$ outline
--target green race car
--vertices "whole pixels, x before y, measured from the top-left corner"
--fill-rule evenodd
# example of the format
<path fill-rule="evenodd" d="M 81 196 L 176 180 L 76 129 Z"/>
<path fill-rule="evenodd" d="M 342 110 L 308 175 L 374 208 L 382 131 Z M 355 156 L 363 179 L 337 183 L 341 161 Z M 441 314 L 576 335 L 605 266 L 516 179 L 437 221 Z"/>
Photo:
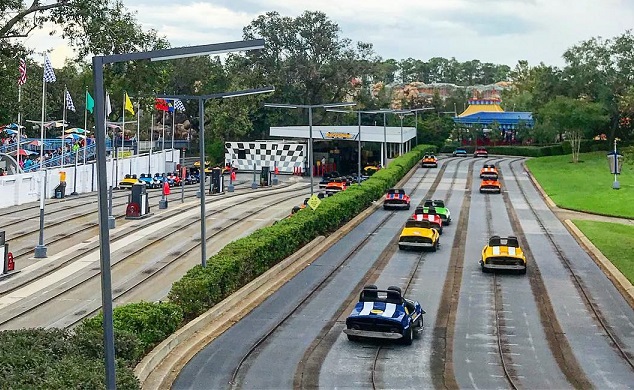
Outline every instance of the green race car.
<path fill-rule="evenodd" d="M 427 213 L 430 206 L 431 207 L 435 208 L 436 212 L 441 218 L 443 225 L 451 225 L 451 215 L 450 211 L 446 208 L 443 200 L 436 200 L 426 199 L 423 204 L 424 212 Z"/>

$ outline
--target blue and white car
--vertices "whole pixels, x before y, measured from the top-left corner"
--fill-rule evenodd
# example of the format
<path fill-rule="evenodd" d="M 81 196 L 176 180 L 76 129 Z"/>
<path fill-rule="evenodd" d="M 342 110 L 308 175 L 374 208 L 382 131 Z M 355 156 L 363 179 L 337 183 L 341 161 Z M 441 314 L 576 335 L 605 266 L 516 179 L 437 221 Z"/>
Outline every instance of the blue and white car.
<path fill-rule="evenodd" d="M 367 285 L 362 291 L 358 302 L 352 312 L 346 320 L 346 327 L 343 331 L 351 341 L 357 341 L 364 338 L 373 338 L 399 340 L 407 345 L 411 345 L 413 339 L 423 328 L 423 316 L 425 312 L 418 302 L 404 298 L 399 287 L 391 286 L 386 290 L 379 290 L 375 285 Z"/>

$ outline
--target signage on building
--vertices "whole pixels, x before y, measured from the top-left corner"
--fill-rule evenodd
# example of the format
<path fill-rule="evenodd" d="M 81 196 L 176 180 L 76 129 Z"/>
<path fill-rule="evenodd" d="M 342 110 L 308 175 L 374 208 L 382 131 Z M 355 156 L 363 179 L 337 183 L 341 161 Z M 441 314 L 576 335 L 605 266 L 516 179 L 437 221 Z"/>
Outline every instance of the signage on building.
<path fill-rule="evenodd" d="M 353 135 L 349 133 L 337 132 L 328 132 L 325 134 L 325 138 L 338 139 L 352 139 L 353 137 Z"/>

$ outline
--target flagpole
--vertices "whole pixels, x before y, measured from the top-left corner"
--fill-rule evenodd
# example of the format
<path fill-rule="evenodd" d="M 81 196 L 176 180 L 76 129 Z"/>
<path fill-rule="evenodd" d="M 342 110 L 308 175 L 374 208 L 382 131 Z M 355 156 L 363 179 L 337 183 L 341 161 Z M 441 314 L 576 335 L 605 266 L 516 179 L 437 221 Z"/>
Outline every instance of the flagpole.
<path fill-rule="evenodd" d="M 84 114 L 85 112 L 84 129 L 84 135 L 86 138 L 84 138 L 83 162 L 83 164 L 86 164 L 86 151 L 88 144 L 87 146 L 87 136 L 88 132 L 87 127 L 87 122 L 88 114 L 87 116 L 88 108 L 87 110 L 88 104 L 88 88 L 86 85 L 85 96 L 85 107 Z"/>
<path fill-rule="evenodd" d="M 16 154 L 18 166 L 16 172 L 19 172 L 21 167 L 20 164 L 20 153 L 21 131 L 21 96 L 22 86 L 19 82 L 18 85 L 18 110 L 17 129 L 18 133 L 17 142 L 17 156 Z"/>
<path fill-rule="evenodd" d="M 67 111 L 67 107 L 66 109 L 67 103 L 67 102 L 66 94 L 67 90 L 65 85 L 63 104 L 63 113 L 62 134 L 62 138 L 61 136 L 62 141 L 61 156 L 61 161 L 60 166 L 62 170 L 64 165 L 65 141 L 66 119 Z"/>
<path fill-rule="evenodd" d="M 137 116 L 137 123 L 136 142 L 136 155 L 140 154 L 139 153 L 140 130 L 140 92 L 138 93 L 137 110 L 136 114 Z"/>
<path fill-rule="evenodd" d="M 148 168 L 150 175 L 151 173 L 151 163 L 153 144 L 153 126 L 155 117 L 154 116 L 154 111 L 152 110 L 151 118 L 150 133 L 150 138 L 149 136 L 150 142 L 149 160 L 148 163 L 149 163 Z"/>
<path fill-rule="evenodd" d="M 171 147 L 171 161 L 174 162 L 174 142 L 175 124 L 175 119 L 176 107 L 174 107 L 173 113 L 172 128 Z"/>
<path fill-rule="evenodd" d="M 37 245 L 34 250 L 34 258 L 47 258 L 47 249 L 44 243 L 44 215 L 46 179 L 46 171 L 44 168 L 44 125 L 46 101 L 46 81 L 44 76 L 46 71 L 46 53 L 45 58 L 44 72 L 42 80 L 43 86 L 42 99 L 41 122 L 40 166 L 40 170 L 42 173 L 42 177 L 40 197 L 39 240 Z"/>
<path fill-rule="evenodd" d="M 165 143 L 165 111 L 163 111 L 162 128 L 162 151 L 164 159 L 163 171 L 167 170 L 166 169 L 166 158 L 164 145 Z"/>

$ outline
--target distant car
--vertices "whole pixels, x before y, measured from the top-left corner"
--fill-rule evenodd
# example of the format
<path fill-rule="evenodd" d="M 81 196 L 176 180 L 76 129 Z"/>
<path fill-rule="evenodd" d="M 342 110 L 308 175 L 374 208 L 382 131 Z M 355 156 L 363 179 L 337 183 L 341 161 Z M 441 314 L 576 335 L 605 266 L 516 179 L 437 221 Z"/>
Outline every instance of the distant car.
<path fill-rule="evenodd" d="M 426 199 L 423 204 L 423 208 L 425 209 L 430 207 L 434 207 L 436 212 L 440 217 L 442 221 L 443 225 L 451 225 L 451 214 L 449 210 L 446 206 L 444 200 L 436 200 Z"/>
<path fill-rule="evenodd" d="M 340 177 L 340 174 L 336 171 L 331 171 L 333 172 L 328 172 L 323 175 L 322 179 L 318 184 L 320 189 L 326 188 L 326 187 L 332 180 L 332 179 Z"/>
<path fill-rule="evenodd" d="M 480 193 L 495 193 L 500 194 L 501 192 L 501 185 L 499 181 L 497 180 L 485 179 L 481 181 L 479 192 L 480 190 Z"/>
<path fill-rule="evenodd" d="M 492 236 L 489 240 L 487 245 L 483 247 L 480 263 L 482 272 L 488 272 L 492 270 L 513 270 L 517 271 L 521 274 L 525 274 L 527 269 L 527 261 L 523 251 L 520 247 L 517 237 L 511 236 L 503 238 L 499 236 Z"/>
<path fill-rule="evenodd" d="M 465 157 L 468 155 L 467 151 L 463 148 L 456 148 L 452 154 L 453 157 Z"/>
<path fill-rule="evenodd" d="M 145 184 L 146 183 L 137 178 L 136 174 L 129 175 L 131 174 L 126 174 L 123 179 L 119 183 L 119 188 L 126 189 L 131 189 L 134 184 Z"/>
<path fill-rule="evenodd" d="M 409 249 L 429 249 L 435 252 L 438 248 L 440 235 L 438 231 L 432 227 L 431 223 L 427 220 L 423 220 L 410 219 L 406 223 L 400 234 L 398 245 L 400 250 Z"/>
<path fill-rule="evenodd" d="M 406 194 L 404 189 L 400 188 L 393 188 L 389 189 L 384 199 L 383 208 L 387 210 L 390 209 L 410 209 L 410 197 Z"/>
<path fill-rule="evenodd" d="M 369 285 L 364 287 L 360 294 L 359 299 L 352 312 L 346 319 L 346 327 L 343 331 L 350 341 L 357 341 L 364 338 L 373 338 L 399 340 L 406 345 L 411 345 L 413 340 L 423 328 L 423 317 L 425 313 L 419 302 L 404 298 L 399 287 L 391 286 L 386 290 L 379 290 L 375 285 Z"/>
<path fill-rule="evenodd" d="M 146 183 L 146 187 L 152 189 L 161 187 L 161 182 L 158 180 L 152 177 L 152 175 L 148 173 L 149 174 L 141 174 L 139 178 L 142 181 Z"/>
<path fill-rule="evenodd" d="M 378 166 L 370 165 L 363 168 L 363 174 L 367 176 L 371 176 L 379 170 L 382 169 Z"/>
<path fill-rule="evenodd" d="M 477 148 L 474 153 L 474 157 L 488 157 L 488 152 L 486 149 L 482 148 Z"/>
<path fill-rule="evenodd" d="M 167 175 L 168 179 L 174 182 L 174 186 L 181 186 L 182 184 L 182 182 L 180 176 L 175 172 L 170 172 L 172 173 L 167 173 Z"/>
<path fill-rule="evenodd" d="M 432 228 L 437 230 L 442 236 L 443 232 L 443 223 L 441 217 L 436 212 L 435 207 L 417 207 L 414 214 L 411 217 L 411 219 L 419 221 L 426 220 L 430 222 Z"/>
<path fill-rule="evenodd" d="M 499 176 L 498 170 L 494 164 L 484 164 L 480 171 L 480 178 L 483 179 L 497 180 Z"/>
<path fill-rule="evenodd" d="M 438 160 L 435 155 L 425 155 L 421 161 L 421 167 L 424 168 L 437 168 L 438 166 Z"/>
<path fill-rule="evenodd" d="M 335 178 L 337 179 L 333 179 L 326 185 L 325 190 L 325 192 L 330 195 L 346 190 L 347 186 L 346 185 L 346 179 L 342 178 Z"/>

